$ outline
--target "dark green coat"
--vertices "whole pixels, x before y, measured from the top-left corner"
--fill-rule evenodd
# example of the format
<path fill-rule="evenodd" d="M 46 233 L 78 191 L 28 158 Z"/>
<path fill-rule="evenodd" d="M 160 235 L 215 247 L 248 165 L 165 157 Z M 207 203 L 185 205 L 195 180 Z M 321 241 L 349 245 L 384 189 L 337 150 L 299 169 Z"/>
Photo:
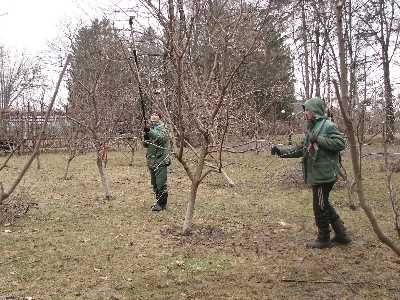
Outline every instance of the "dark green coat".
<path fill-rule="evenodd" d="M 151 127 L 147 135 L 147 139 L 145 139 L 144 143 L 144 147 L 147 148 L 146 158 L 148 167 L 153 170 L 163 166 L 167 166 L 170 164 L 169 137 L 168 130 L 165 124 L 160 122 Z"/>
<path fill-rule="evenodd" d="M 303 170 L 305 182 L 311 185 L 333 182 L 337 180 L 339 165 L 339 159 L 340 151 L 345 150 L 345 139 L 343 135 L 338 129 L 336 125 L 325 117 L 324 102 L 319 98 L 313 98 L 306 101 L 304 105 L 305 109 L 316 113 L 314 119 L 308 123 L 307 131 L 304 139 L 302 145 L 298 146 L 282 148 L 280 157 L 303 157 Z M 310 137 L 317 136 L 316 143 L 310 143 Z"/>

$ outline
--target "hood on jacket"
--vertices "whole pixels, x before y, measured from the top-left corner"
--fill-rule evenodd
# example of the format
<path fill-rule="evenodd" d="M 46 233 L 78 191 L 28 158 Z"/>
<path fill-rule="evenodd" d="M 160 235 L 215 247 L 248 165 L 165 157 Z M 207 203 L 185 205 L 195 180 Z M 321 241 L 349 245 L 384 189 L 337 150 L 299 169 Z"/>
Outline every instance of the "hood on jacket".
<path fill-rule="evenodd" d="M 303 109 L 310 111 L 312 111 L 315 115 L 315 117 L 323 117 L 325 114 L 325 104 L 319 97 L 316 97 L 306 100 L 303 106 Z"/>

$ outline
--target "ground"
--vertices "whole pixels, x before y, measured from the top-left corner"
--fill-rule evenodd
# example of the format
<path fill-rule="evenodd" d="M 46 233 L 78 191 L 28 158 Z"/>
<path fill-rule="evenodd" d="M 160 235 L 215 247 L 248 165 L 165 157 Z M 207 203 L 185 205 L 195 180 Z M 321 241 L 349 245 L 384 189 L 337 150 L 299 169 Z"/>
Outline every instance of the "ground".
<path fill-rule="evenodd" d="M 322 250 L 311 250 L 304 247 L 305 241 L 315 236 L 310 190 L 301 184 L 283 180 L 287 173 L 298 167 L 298 159 L 281 160 L 262 152 L 230 155 L 225 158 L 230 165 L 225 169 L 237 185 L 233 188 L 225 186 L 222 177 L 213 173 L 200 188 L 195 210 L 193 233 L 182 237 L 181 232 L 189 189 L 189 182 L 178 162 L 174 161 L 169 173 L 170 195 L 168 210 L 156 213 L 149 210 L 152 200 L 150 184 L 142 152 L 137 152 L 134 166 L 129 166 L 126 157 L 118 152 L 110 152 L 107 170 L 111 180 L 112 201 L 103 201 L 94 155 L 90 154 L 78 157 L 72 162 L 69 180 L 62 180 L 65 157 L 61 154 L 41 154 L 41 170 L 34 164 L 19 186 L 13 201 L 31 204 L 26 215 L 5 220 L 0 227 L 0 299 L 113 299 L 379 299 L 400 299 L 400 259 L 390 249 L 378 242 L 362 210 L 352 210 L 347 207 L 346 189 L 338 187 L 332 193 L 332 200 L 354 238 L 354 244 Z M 364 171 L 367 197 L 386 233 L 399 244 L 394 228 L 393 214 L 387 199 L 382 160 L 371 157 L 364 164 Z M 6 187 L 27 158 L 21 156 L 12 160 L 0 176 Z M 345 157 L 345 165 L 349 168 L 349 161 Z M 396 174 L 397 185 L 400 177 Z"/>

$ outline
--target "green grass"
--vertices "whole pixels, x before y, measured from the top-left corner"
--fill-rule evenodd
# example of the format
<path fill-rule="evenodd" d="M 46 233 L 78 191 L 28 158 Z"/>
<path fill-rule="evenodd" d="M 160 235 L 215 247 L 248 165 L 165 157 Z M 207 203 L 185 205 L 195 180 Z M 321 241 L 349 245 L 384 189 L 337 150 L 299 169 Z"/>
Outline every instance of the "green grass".
<path fill-rule="evenodd" d="M 0 299 L 32 297 L 36 299 L 284 299 L 347 299 L 380 298 L 395 299 L 400 297 L 399 285 L 400 277 L 400 259 L 377 241 L 364 214 L 360 209 L 353 211 L 346 207 L 346 189 L 334 189 L 332 199 L 355 240 L 352 245 L 319 251 L 306 249 L 303 244 L 315 234 L 310 190 L 303 185 L 287 185 L 276 179 L 296 165 L 298 160 L 281 160 L 264 153 L 258 155 L 251 153 L 226 156 L 227 162 L 232 163 L 226 170 L 237 185 L 233 188 L 226 187 L 221 176 L 212 174 L 199 189 L 194 218 L 193 235 L 180 236 L 190 185 L 188 179 L 176 160 L 170 168 L 169 181 L 170 196 L 168 210 L 158 213 L 151 212 L 149 208 L 153 200 L 143 153 L 137 153 L 135 164 L 131 167 L 121 153 L 110 152 L 107 170 L 110 179 L 113 198 L 110 202 L 104 201 L 93 155 L 80 156 L 71 163 L 71 180 L 62 180 L 64 161 L 63 154 L 45 154 L 41 156 L 42 168 L 37 170 L 35 164 L 20 184 L 17 193 L 38 205 L 10 226 L 0 226 Z M 396 239 L 390 207 L 385 196 L 384 173 L 380 171 L 382 160 L 370 159 L 365 163 L 366 194 L 383 227 L 389 236 Z M 0 175 L 7 187 L 26 158 L 17 156 Z M 315 283 L 332 280 L 337 283 Z"/>

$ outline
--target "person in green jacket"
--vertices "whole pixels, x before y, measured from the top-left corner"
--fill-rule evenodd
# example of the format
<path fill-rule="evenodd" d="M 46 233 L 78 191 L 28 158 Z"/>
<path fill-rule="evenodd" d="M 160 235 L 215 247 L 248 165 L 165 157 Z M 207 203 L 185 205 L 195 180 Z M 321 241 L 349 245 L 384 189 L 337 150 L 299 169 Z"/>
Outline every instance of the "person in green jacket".
<path fill-rule="evenodd" d="M 155 202 L 151 207 L 152 211 L 160 211 L 166 208 L 168 199 L 167 180 L 167 168 L 170 164 L 169 137 L 168 127 L 161 121 L 161 113 L 153 113 L 150 118 L 151 126 L 144 128 L 144 147 L 147 148 L 146 156 L 147 164 L 151 178 L 151 182 L 155 196 Z"/>
<path fill-rule="evenodd" d="M 311 185 L 313 194 L 313 207 L 316 225 L 318 229 L 318 233 L 317 238 L 313 241 L 307 242 L 307 247 L 314 248 L 324 248 L 331 247 L 334 243 L 347 244 L 351 242 L 341 219 L 334 208 L 330 203 L 329 199 L 329 195 L 339 173 L 339 167 L 340 151 L 344 150 L 346 142 L 344 136 L 339 130 L 336 125 L 325 116 L 325 107 L 324 103 L 320 98 L 316 97 L 306 101 L 303 106 L 305 119 L 307 120 L 307 130 L 302 145 L 294 146 L 273 146 L 271 149 L 271 154 L 276 154 L 280 157 L 285 158 L 290 158 L 303 157 L 303 173 L 306 184 Z M 330 225 L 335 233 L 335 237 L 331 241 L 330 236 Z"/>

